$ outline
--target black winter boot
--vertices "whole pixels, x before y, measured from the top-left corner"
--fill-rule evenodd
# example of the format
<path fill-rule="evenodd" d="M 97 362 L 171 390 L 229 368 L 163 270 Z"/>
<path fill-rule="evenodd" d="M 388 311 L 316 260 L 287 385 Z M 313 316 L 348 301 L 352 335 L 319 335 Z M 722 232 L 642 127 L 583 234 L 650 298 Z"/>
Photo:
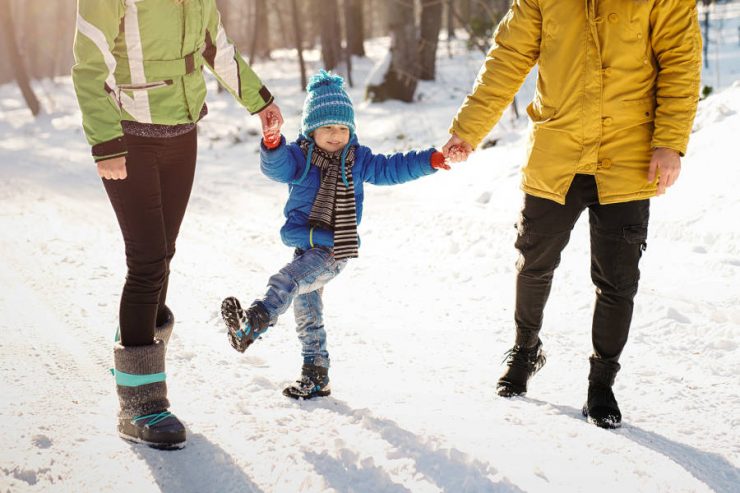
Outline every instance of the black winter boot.
<path fill-rule="evenodd" d="M 606 361 L 592 355 L 590 359 L 591 369 L 589 376 L 588 396 L 581 413 L 592 423 L 601 428 L 612 429 L 620 427 L 622 416 L 612 388 L 616 375 L 620 368 L 619 363 Z"/>
<path fill-rule="evenodd" d="M 308 364 L 304 364 L 302 368 L 302 374 L 300 379 L 295 384 L 288 387 L 283 390 L 283 395 L 296 399 L 309 399 L 319 396 L 328 396 L 331 392 L 327 368 Z"/>
<path fill-rule="evenodd" d="M 186 431 L 183 425 L 174 415 L 167 411 L 169 404 L 165 379 L 165 366 L 164 359 L 166 347 L 164 341 L 155 338 L 154 343 L 147 346 L 123 346 L 118 342 L 114 348 L 115 375 L 120 406 L 118 421 L 118 432 L 121 437 L 127 440 L 148 445 L 153 448 L 162 449 L 178 449 L 185 446 Z"/>
<path fill-rule="evenodd" d="M 261 302 L 255 301 L 247 310 L 243 310 L 237 298 L 233 297 L 229 297 L 223 300 L 221 308 L 221 313 L 228 330 L 228 338 L 231 346 L 236 350 L 243 353 L 256 339 L 266 331 L 269 326 L 270 320 L 269 314 Z"/>
<path fill-rule="evenodd" d="M 542 342 L 538 339 L 537 343 L 534 347 L 528 348 L 516 345 L 506 353 L 506 359 L 507 369 L 498 381 L 497 388 L 498 395 L 504 397 L 522 396 L 526 394 L 528 380 L 543 367 L 546 361 L 546 356 L 542 348 Z"/>

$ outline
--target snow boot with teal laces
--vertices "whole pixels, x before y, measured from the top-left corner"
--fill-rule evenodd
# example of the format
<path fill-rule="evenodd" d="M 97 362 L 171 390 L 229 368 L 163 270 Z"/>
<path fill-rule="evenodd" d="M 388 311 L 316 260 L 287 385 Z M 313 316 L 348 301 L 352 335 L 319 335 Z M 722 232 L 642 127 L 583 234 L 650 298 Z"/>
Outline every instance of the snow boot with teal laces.
<path fill-rule="evenodd" d="M 295 399 L 310 399 L 316 397 L 321 397 L 330 395 L 331 391 L 328 373 L 328 369 L 324 367 L 307 364 L 302 365 L 302 374 L 299 380 L 294 384 L 285 388 L 282 395 Z"/>
<path fill-rule="evenodd" d="M 155 338 L 153 344 L 144 346 L 124 346 L 117 342 L 114 348 L 114 373 L 120 405 L 118 420 L 118 432 L 121 437 L 132 442 L 145 444 L 153 448 L 167 450 L 184 448 L 186 440 L 186 429 L 176 416 L 168 411 L 169 405 L 167 394 L 165 367 L 166 343 L 161 339 Z"/>

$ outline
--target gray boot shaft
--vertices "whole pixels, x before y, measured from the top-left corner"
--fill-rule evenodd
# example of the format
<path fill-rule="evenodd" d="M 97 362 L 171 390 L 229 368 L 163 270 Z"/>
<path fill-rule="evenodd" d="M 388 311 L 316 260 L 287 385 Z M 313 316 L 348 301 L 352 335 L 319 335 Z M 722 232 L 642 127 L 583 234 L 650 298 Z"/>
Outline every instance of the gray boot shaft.
<path fill-rule="evenodd" d="M 165 370 L 165 359 L 166 343 L 155 337 L 154 344 L 145 346 L 123 346 L 119 343 L 115 343 L 114 352 L 115 377 L 121 409 L 118 415 L 122 418 L 131 418 L 166 410 L 169 406 L 166 383 Z"/>

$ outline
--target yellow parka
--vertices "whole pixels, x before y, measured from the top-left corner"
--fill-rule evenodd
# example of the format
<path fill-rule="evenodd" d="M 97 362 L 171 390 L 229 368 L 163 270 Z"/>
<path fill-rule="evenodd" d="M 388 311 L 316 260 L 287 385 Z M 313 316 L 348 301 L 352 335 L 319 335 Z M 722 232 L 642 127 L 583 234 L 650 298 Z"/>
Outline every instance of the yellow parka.
<path fill-rule="evenodd" d="M 648 198 L 656 194 L 657 182 L 647 182 L 648 168 L 653 148 L 666 147 L 684 154 L 698 103 L 701 65 L 701 37 L 694 0 L 514 0 L 511 8 L 495 31 L 493 45 L 479 74 L 472 92 L 466 99 L 455 118 L 450 131 L 474 147 L 485 137 L 510 102 L 535 63 L 539 65 L 535 97 L 526 110 L 533 122 L 527 163 L 523 170 L 522 189 L 527 193 L 563 204 L 574 175 L 578 173 L 595 175 L 600 203 L 605 204 Z"/>

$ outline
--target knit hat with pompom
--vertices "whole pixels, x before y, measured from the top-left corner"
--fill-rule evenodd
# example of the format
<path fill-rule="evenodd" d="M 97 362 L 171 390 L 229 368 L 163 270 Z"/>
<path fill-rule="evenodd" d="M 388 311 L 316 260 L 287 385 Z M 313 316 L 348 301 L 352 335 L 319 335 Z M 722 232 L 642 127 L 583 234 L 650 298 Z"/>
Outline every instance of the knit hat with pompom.
<path fill-rule="evenodd" d="M 350 130 L 351 134 L 355 134 L 354 112 L 351 100 L 343 88 L 344 81 L 342 77 L 322 70 L 317 74 L 311 77 L 307 86 L 307 96 L 304 104 L 301 131 L 304 136 L 309 137 L 312 132 L 320 127 L 330 125 L 346 125 Z"/>

